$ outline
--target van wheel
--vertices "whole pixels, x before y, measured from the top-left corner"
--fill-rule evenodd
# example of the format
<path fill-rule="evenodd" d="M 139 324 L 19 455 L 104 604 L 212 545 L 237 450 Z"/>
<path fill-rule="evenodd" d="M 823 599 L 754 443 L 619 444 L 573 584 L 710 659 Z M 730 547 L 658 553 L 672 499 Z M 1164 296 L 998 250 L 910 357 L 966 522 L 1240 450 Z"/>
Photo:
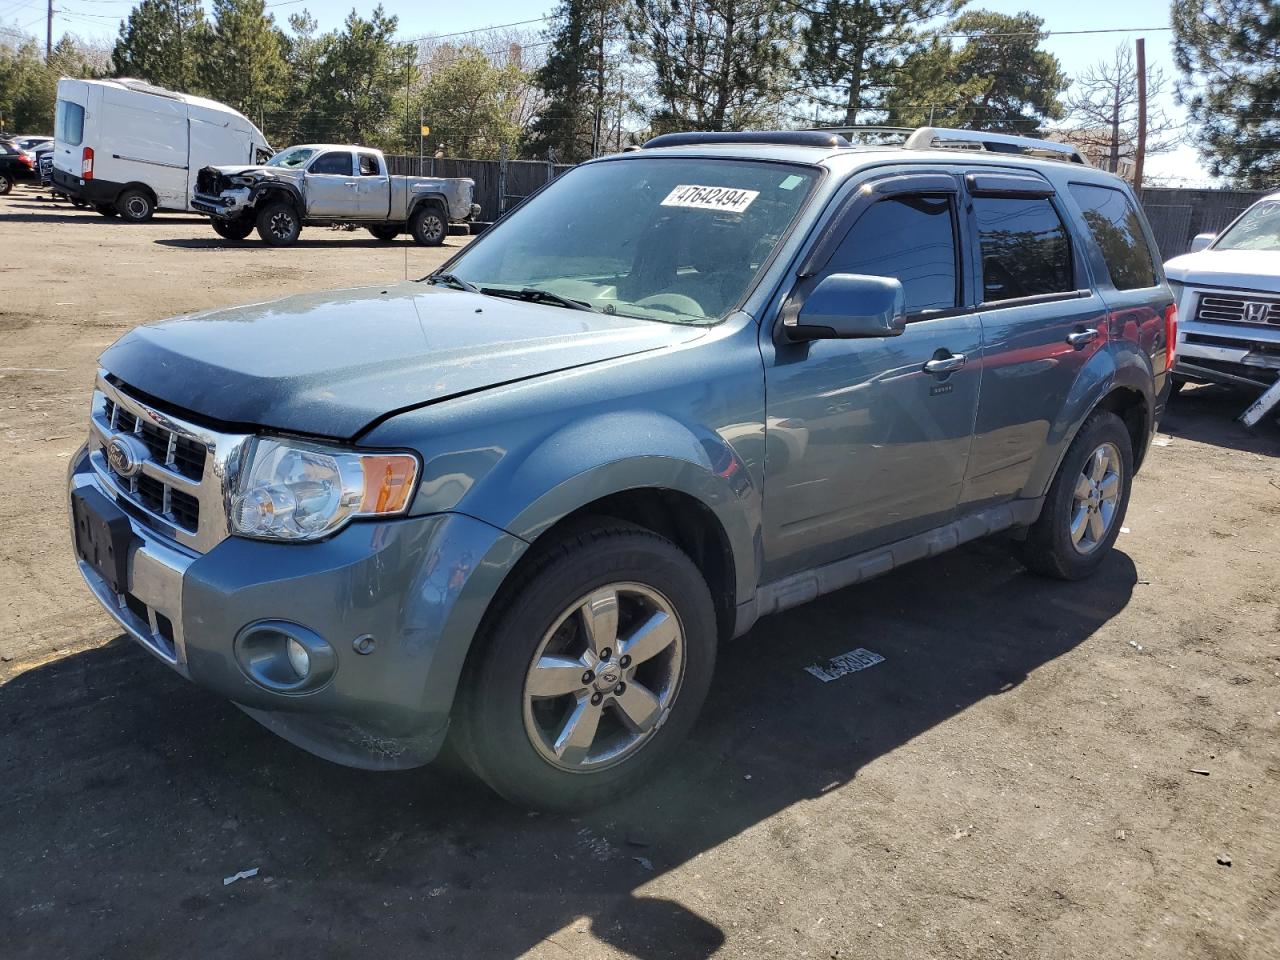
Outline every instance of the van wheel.
<path fill-rule="evenodd" d="M 215 232 L 224 239 L 232 241 L 243 241 L 253 230 L 255 225 L 252 218 L 243 216 L 232 220 L 213 219 L 211 223 Z"/>
<path fill-rule="evenodd" d="M 92 205 L 99 214 L 109 218 L 113 218 L 119 215 L 119 212 L 113 204 L 101 203 L 96 203 Z"/>
<path fill-rule="evenodd" d="M 0 195 L 7 195 L 11 192 L 13 185 L 13 181 L 6 175 L 0 172 Z"/>
<path fill-rule="evenodd" d="M 256 223 L 258 233 L 263 241 L 272 246 L 286 246 L 295 242 L 300 234 L 301 224 L 295 208 L 289 203 L 278 201 L 267 205 L 259 212 Z"/>
<path fill-rule="evenodd" d="M 1032 570 L 1043 575 L 1066 580 L 1077 580 L 1089 576 L 1102 564 L 1119 534 L 1129 502 L 1133 464 L 1132 442 L 1124 422 L 1110 411 L 1096 411 L 1089 417 L 1070 446 L 1049 491 L 1041 514 L 1021 546 L 1024 562 Z"/>
<path fill-rule="evenodd" d="M 127 221 L 137 223 L 145 222 L 151 219 L 155 208 L 154 202 L 146 192 L 135 188 L 127 190 L 121 193 L 117 200 L 116 205 L 119 214 Z"/>
<path fill-rule="evenodd" d="M 453 733 L 454 746 L 471 768 L 497 792 L 514 803 L 545 810 L 569 811 L 598 805 L 638 789 L 659 775 L 692 727 L 709 688 L 716 652 L 716 621 L 710 593 L 696 565 L 673 543 L 643 528 L 604 518 L 563 536 L 537 552 L 498 597 L 477 636 L 460 695 Z"/>
<path fill-rule="evenodd" d="M 437 203 L 427 203 L 417 209 L 409 222 L 409 229 L 414 239 L 419 245 L 430 246 L 441 246 L 449 232 L 447 218 L 442 208 Z"/>
<path fill-rule="evenodd" d="M 380 226 L 371 226 L 367 228 L 374 237 L 381 241 L 387 242 L 394 241 L 399 235 L 401 231 L 398 226 Z"/>

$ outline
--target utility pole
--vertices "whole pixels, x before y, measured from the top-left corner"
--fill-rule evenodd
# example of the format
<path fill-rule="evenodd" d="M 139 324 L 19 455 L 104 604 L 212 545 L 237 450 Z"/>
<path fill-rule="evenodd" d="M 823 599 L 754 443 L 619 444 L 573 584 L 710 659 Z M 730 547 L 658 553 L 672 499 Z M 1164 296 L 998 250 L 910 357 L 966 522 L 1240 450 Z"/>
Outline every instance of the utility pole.
<path fill-rule="evenodd" d="M 53 18 L 54 13 L 53 0 L 48 0 L 47 9 L 46 59 L 46 65 L 50 61 L 52 50 L 52 40 Z"/>
<path fill-rule="evenodd" d="M 1144 38 L 1139 37 L 1136 42 L 1137 93 L 1138 105 L 1138 125 L 1134 164 L 1133 187 L 1135 192 L 1141 191 L 1146 147 L 1147 125 L 1147 95 L 1145 49 Z"/>

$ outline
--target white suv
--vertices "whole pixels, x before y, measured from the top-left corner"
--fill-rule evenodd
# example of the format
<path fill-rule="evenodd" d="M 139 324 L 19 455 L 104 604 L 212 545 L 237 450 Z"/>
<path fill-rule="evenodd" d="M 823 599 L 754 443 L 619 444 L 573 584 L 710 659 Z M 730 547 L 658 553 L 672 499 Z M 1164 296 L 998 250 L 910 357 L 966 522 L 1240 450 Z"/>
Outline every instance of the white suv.
<path fill-rule="evenodd" d="M 1212 382 L 1251 388 L 1269 388 L 1280 374 L 1280 192 L 1263 198 L 1245 211 L 1219 235 L 1201 234 L 1194 239 L 1190 253 L 1169 260 L 1164 267 L 1177 301 L 1180 322 L 1174 388 L 1185 382 Z"/>

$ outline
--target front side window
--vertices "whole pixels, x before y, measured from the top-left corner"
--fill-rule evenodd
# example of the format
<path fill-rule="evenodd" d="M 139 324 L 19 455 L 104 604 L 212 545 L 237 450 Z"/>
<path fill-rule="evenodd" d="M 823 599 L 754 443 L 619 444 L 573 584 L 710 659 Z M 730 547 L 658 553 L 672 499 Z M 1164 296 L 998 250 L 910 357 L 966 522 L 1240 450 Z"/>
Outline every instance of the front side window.
<path fill-rule="evenodd" d="M 287 168 L 301 168 L 316 153 L 315 149 L 307 147 L 296 147 L 284 150 L 274 156 L 267 162 L 267 166 L 277 166 Z"/>
<path fill-rule="evenodd" d="M 351 154 L 346 152 L 335 152 L 322 155 L 314 161 L 309 169 L 309 173 L 317 175 L 328 175 L 351 176 L 353 171 Z"/>
<path fill-rule="evenodd" d="M 1048 199 L 1005 198 L 978 196 L 973 200 L 982 258 L 983 301 L 989 303 L 1028 297 L 1074 291 L 1071 249 L 1068 233 L 1056 210 Z"/>
<path fill-rule="evenodd" d="M 827 265 L 826 272 L 859 274 L 895 278 L 903 284 L 908 315 L 954 308 L 957 304 L 957 247 L 952 198 L 947 195 L 913 195 L 880 200 L 868 209 L 856 222 Z"/>
<path fill-rule="evenodd" d="M 720 320 L 740 302 L 793 223 L 820 172 L 798 165 L 712 158 L 630 157 L 581 165 L 561 176 L 470 245 L 447 269 L 452 276 L 494 296 L 520 296 L 550 301 L 551 295 L 600 312 L 677 323 L 709 324 Z"/>
<path fill-rule="evenodd" d="M 81 146 L 83 139 L 84 109 L 82 105 L 67 100 L 57 100 L 55 116 L 55 139 L 71 146 Z"/>
<path fill-rule="evenodd" d="M 1233 224 L 1223 234 L 1211 247 L 1216 250 L 1280 250 L 1280 201 L 1273 199 L 1265 199 L 1252 206 Z"/>
<path fill-rule="evenodd" d="M 374 155 L 362 153 L 358 155 L 361 176 L 380 176 L 380 171 L 378 161 Z"/>
<path fill-rule="evenodd" d="M 1072 183 L 1070 190 L 1073 197 L 1080 206 L 1085 223 L 1104 256 L 1113 285 L 1119 290 L 1137 289 L 1156 286 L 1157 276 L 1153 258 L 1145 237 L 1138 213 L 1124 193 L 1114 188 Z"/>

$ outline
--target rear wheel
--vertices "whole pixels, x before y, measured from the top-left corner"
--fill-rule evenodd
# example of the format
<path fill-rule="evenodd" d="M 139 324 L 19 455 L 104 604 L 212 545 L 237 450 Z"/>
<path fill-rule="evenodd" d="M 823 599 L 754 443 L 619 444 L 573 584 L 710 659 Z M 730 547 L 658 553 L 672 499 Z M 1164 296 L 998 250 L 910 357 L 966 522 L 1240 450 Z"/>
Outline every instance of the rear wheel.
<path fill-rule="evenodd" d="M 696 565 L 672 543 L 644 529 L 603 518 L 541 550 L 501 594 L 475 641 L 477 645 L 459 700 L 454 740 L 459 752 L 477 774 L 510 801 L 535 808 L 566 811 L 597 805 L 639 788 L 658 774 L 692 726 L 707 693 L 715 660 L 716 624 L 710 593 Z"/>
<path fill-rule="evenodd" d="M 116 203 L 117 209 L 122 218 L 127 221 L 137 223 L 145 222 L 151 219 L 155 209 L 155 205 L 150 195 L 142 190 L 134 188 L 126 190 L 120 194 Z"/>
<path fill-rule="evenodd" d="M 1133 470 L 1132 442 L 1124 422 L 1110 411 L 1097 411 L 1089 417 L 1070 446 L 1049 491 L 1040 517 L 1030 530 L 1022 548 L 1024 563 L 1038 574 L 1074 581 L 1089 576 L 1100 566 L 1120 533 L 1129 500 Z"/>
<path fill-rule="evenodd" d="M 253 230 L 255 225 L 253 219 L 249 217 L 239 217 L 233 220 L 212 219 L 212 226 L 215 232 L 224 239 L 234 241 L 243 241 Z"/>
<path fill-rule="evenodd" d="M 387 242 L 394 241 L 399 235 L 401 231 L 398 226 L 389 226 L 379 225 L 377 226 L 371 226 L 367 228 L 374 237 L 381 241 Z"/>
<path fill-rule="evenodd" d="M 13 185 L 12 179 L 6 174 L 0 172 L 0 195 L 6 195 L 11 192 Z"/>
<path fill-rule="evenodd" d="M 275 202 L 269 204 L 259 212 L 256 223 L 258 233 L 263 241 L 272 246 L 285 246 L 294 243 L 300 234 L 301 224 L 297 211 L 292 205 L 284 202 Z"/>
<path fill-rule="evenodd" d="M 409 229 L 414 239 L 419 245 L 432 246 L 441 246 L 448 234 L 448 223 L 446 214 L 439 204 L 427 203 L 419 207 L 414 213 L 409 222 Z"/>
<path fill-rule="evenodd" d="M 101 215 L 112 219 L 120 214 L 114 204 L 102 203 L 96 203 L 92 205 L 96 211 Z"/>

